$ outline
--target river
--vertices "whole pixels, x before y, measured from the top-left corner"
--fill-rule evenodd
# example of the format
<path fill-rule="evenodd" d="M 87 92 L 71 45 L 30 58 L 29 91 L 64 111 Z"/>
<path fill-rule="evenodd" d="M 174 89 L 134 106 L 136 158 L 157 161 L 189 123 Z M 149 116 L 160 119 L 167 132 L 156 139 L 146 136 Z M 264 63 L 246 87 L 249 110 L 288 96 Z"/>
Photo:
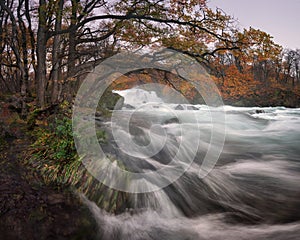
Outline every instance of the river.
<path fill-rule="evenodd" d="M 116 142 L 108 148 L 130 171 L 144 173 L 172 165 L 172 161 L 176 155 L 184 171 L 176 178 L 170 177 L 170 183 L 158 190 L 131 194 L 131 207 L 118 214 L 112 214 L 98 208 L 96 204 L 83 197 L 98 224 L 99 230 L 99 239 L 115 240 L 119 239 L 130 240 L 179 240 L 188 239 L 211 240 L 264 239 L 293 240 L 300 239 L 300 110 L 282 107 L 253 108 L 227 106 L 210 108 L 204 105 L 165 103 L 156 94 L 133 90 L 117 92 L 125 97 L 125 104 L 122 110 L 116 111 L 113 120 L 104 124 L 111 129 Z M 208 166 L 205 176 L 199 174 L 205 160 L 205 155 L 210 147 L 213 152 L 221 151 L 213 167 Z M 153 186 L 158 186 L 160 182 L 150 178 L 145 180 L 151 190 Z M 213 113 L 223 112 L 220 118 L 211 120 Z M 139 153 L 139 147 L 150 146 L 153 140 L 152 148 L 148 148 Z M 214 137 L 217 147 L 212 144 Z"/>

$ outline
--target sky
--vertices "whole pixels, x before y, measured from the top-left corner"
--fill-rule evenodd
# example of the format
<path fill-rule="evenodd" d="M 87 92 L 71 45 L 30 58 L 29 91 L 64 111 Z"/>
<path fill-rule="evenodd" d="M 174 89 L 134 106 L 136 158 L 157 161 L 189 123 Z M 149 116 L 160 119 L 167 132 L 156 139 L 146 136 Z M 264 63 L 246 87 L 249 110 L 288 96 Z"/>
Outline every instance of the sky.
<path fill-rule="evenodd" d="M 300 0 L 229 0 L 209 0 L 209 6 L 214 9 L 218 6 L 220 8 L 228 14 L 234 16 L 234 18 L 239 20 L 241 29 L 245 28 L 254 27 L 266 32 L 274 37 L 274 41 L 284 47 L 293 49 L 300 48 Z"/>

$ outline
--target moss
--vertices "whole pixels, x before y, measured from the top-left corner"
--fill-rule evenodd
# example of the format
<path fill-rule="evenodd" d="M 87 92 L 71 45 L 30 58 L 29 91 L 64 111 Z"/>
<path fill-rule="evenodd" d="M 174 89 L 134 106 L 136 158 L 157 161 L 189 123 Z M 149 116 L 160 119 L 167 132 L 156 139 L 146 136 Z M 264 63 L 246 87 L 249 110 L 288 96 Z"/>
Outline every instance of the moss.
<path fill-rule="evenodd" d="M 110 111 L 114 110 L 118 110 L 122 108 L 124 102 L 124 98 L 118 94 L 117 93 L 113 93 L 111 89 L 107 89 L 101 97 L 97 107 L 97 112 L 102 115 L 104 116 L 108 116 L 110 115 Z"/>

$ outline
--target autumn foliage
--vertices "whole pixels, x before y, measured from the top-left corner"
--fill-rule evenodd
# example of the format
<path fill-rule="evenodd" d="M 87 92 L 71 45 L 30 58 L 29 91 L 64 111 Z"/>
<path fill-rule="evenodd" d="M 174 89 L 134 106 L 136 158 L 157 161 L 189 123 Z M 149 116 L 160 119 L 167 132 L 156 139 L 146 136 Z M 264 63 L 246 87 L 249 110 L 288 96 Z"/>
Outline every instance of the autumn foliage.
<path fill-rule="evenodd" d="M 236 20 L 219 9 L 210 9 L 206 0 L 171 0 L 167 1 L 155 0 L 140 1 L 130 0 L 105 1 L 101 0 L 82 1 L 78 0 L 51 0 L 29 1 L 6 0 L 0 2 L 0 90 L 2 94 L 14 94 L 19 97 L 22 104 L 22 115 L 26 116 L 28 112 L 28 102 L 34 99 L 36 105 L 42 108 L 62 102 L 66 100 L 72 102 L 81 83 L 85 77 L 93 68 L 104 60 L 121 51 L 133 51 L 145 49 L 169 48 L 191 57 L 200 63 L 207 71 L 218 86 L 225 100 L 230 99 L 231 103 L 242 98 L 249 98 L 261 95 L 265 93 L 280 92 L 273 96 L 278 96 L 283 92 L 290 92 L 296 99 L 299 93 L 300 75 L 300 50 L 285 50 L 273 41 L 272 36 L 262 30 L 251 28 L 242 30 L 237 28 Z M 191 99 L 200 98 L 192 87 L 184 81 L 172 77 L 168 80 L 164 74 L 159 81 L 180 91 Z M 119 83 L 125 88 L 133 86 L 133 82 L 149 82 L 158 77 L 147 73 L 140 73 L 134 77 L 130 73 Z M 129 75 L 134 79 L 128 79 Z"/>

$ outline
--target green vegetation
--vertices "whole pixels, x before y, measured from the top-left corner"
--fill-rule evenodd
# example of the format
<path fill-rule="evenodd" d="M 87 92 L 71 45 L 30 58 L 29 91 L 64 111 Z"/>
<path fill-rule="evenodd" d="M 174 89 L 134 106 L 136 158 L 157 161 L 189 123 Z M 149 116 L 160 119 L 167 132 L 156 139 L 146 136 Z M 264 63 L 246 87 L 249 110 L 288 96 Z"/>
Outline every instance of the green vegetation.
<path fill-rule="evenodd" d="M 80 159 L 77 154 L 73 138 L 72 127 L 72 122 L 70 118 L 64 117 L 55 119 L 54 123 L 50 124 L 48 128 L 38 128 L 35 132 L 36 140 L 31 147 L 31 156 L 27 159 L 27 163 L 31 165 L 35 169 L 39 171 L 47 184 L 54 184 L 61 187 L 66 187 L 84 193 L 90 199 L 94 201 L 102 208 L 111 212 L 117 212 L 120 205 L 126 201 L 126 194 L 108 188 L 103 184 L 98 182 L 94 177 L 89 174 L 82 164 Z M 96 134 L 100 143 L 106 143 L 106 133 L 102 130 L 98 130 Z"/>

